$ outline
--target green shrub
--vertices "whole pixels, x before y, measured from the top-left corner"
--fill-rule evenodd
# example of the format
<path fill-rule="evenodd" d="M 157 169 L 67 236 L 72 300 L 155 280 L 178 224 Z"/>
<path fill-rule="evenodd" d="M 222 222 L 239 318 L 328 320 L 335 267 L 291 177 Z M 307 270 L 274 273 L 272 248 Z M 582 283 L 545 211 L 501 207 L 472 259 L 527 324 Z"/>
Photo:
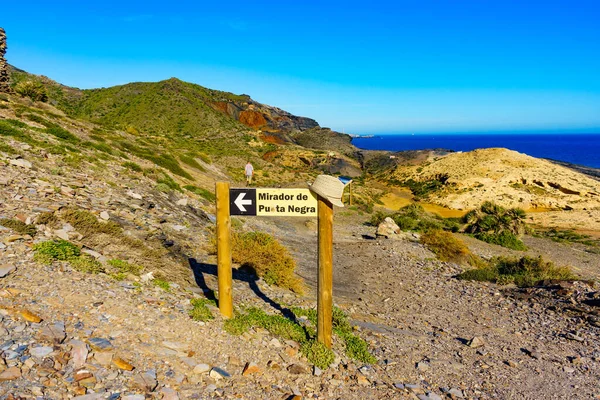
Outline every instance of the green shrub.
<path fill-rule="evenodd" d="M 171 291 L 171 287 L 169 282 L 165 280 L 158 278 L 155 279 L 151 282 L 156 286 L 164 290 L 165 291 L 169 292 Z"/>
<path fill-rule="evenodd" d="M 26 80 L 20 82 L 16 84 L 14 88 L 15 92 L 24 97 L 28 97 L 34 101 L 40 101 L 44 102 L 48 101 L 48 97 L 46 89 L 42 83 L 30 80 Z"/>
<path fill-rule="evenodd" d="M 196 321 L 206 321 L 214 319 L 214 317 L 207 306 L 209 304 L 216 306 L 217 305 L 215 300 L 194 298 L 189 302 L 193 307 L 188 313 L 191 318 Z"/>
<path fill-rule="evenodd" d="M 19 220 L 15 219 L 11 219 L 1 218 L 0 221 L 0 225 L 1 225 L 23 235 L 29 235 L 33 237 L 37 234 L 37 228 L 33 225 L 28 225 Z"/>
<path fill-rule="evenodd" d="M 279 315 L 270 315 L 257 308 L 250 308 L 243 314 L 238 314 L 233 318 L 225 321 L 224 329 L 233 335 L 239 335 L 245 332 L 251 327 L 259 327 L 267 330 L 274 335 L 287 340 L 292 340 L 300 343 L 300 352 L 312 363 L 320 368 L 325 369 L 334 361 L 334 352 L 316 340 L 317 311 L 313 309 L 305 309 L 293 306 L 290 310 L 294 315 L 294 321 Z M 339 336 L 344 341 L 347 356 L 362 362 L 371 364 L 377 361 L 369 352 L 367 343 L 354 334 L 345 314 L 338 307 L 333 308 L 333 333 Z M 302 316 L 306 317 L 311 324 L 301 325 L 297 322 L 297 318 Z"/>
<path fill-rule="evenodd" d="M 451 262 L 462 264 L 466 263 L 472 265 L 481 265 L 483 261 L 478 257 L 472 254 L 463 241 L 453 235 L 449 232 L 438 230 L 433 230 L 422 235 L 421 236 L 420 241 L 442 261 Z"/>
<path fill-rule="evenodd" d="M 211 202 L 215 202 L 216 198 L 215 194 L 214 194 L 208 190 L 194 186 L 195 185 L 185 185 L 184 187 L 185 189 L 202 197 Z"/>
<path fill-rule="evenodd" d="M 135 162 L 127 161 L 122 164 L 122 166 L 135 172 L 142 172 L 143 170 L 141 166 Z"/>
<path fill-rule="evenodd" d="M 432 213 L 425 211 L 421 205 L 414 203 L 401 208 L 399 211 L 389 214 L 379 211 L 375 212 L 368 223 L 369 225 L 376 226 L 380 224 L 386 217 L 391 217 L 401 230 L 406 231 L 427 232 L 433 230 L 445 230 L 455 232 L 460 230 L 461 224 L 455 219 L 447 219 Z"/>
<path fill-rule="evenodd" d="M 200 165 L 193 156 L 185 155 L 181 155 L 180 154 L 179 159 L 186 164 L 200 171 L 205 171 L 205 168 Z"/>
<path fill-rule="evenodd" d="M 244 233 L 232 232 L 232 259 L 233 261 L 253 270 L 269 284 L 273 284 L 293 291 L 300 294 L 304 291 L 302 280 L 294 274 L 296 264 L 294 260 L 290 255 L 287 249 L 272 236 L 263 232 L 248 232 Z"/>
<path fill-rule="evenodd" d="M 439 174 L 433 178 L 425 181 L 416 181 L 412 179 L 407 180 L 401 183 L 404 186 L 408 187 L 411 191 L 417 201 L 418 200 L 427 198 L 431 194 L 437 192 L 444 188 L 447 183 L 448 175 L 444 174 Z"/>
<path fill-rule="evenodd" d="M 100 222 L 95 215 L 87 211 L 70 208 L 66 208 L 61 215 L 62 219 L 72 225 L 76 230 L 78 232 L 84 236 L 88 236 L 96 234 L 105 234 L 113 236 L 122 234 L 122 229 L 119 224 L 112 221 Z"/>
<path fill-rule="evenodd" d="M 47 241 L 35 244 L 33 248 L 35 252 L 34 259 L 45 264 L 52 264 L 53 261 L 68 261 L 81 255 L 80 249 L 75 245 L 65 240 L 58 240 L 54 241 Z"/>
<path fill-rule="evenodd" d="M 65 129 L 57 125 L 51 125 L 46 128 L 46 132 L 53 135 L 58 138 L 65 141 L 72 143 L 76 143 L 80 142 L 79 138 L 71 133 Z"/>
<path fill-rule="evenodd" d="M 68 260 L 71 266 L 77 270 L 81 272 L 95 274 L 101 273 L 105 272 L 104 268 L 101 263 L 97 261 L 92 257 L 88 255 L 84 254 L 77 257 L 75 257 Z"/>
<path fill-rule="evenodd" d="M 589 235 L 581 234 L 575 232 L 571 230 L 560 230 L 553 228 L 548 230 L 536 232 L 533 236 L 542 237 L 546 237 L 556 242 L 563 243 L 579 243 L 584 244 L 590 246 L 597 246 L 598 242 L 590 237 Z"/>
<path fill-rule="evenodd" d="M 138 276 L 142 273 L 143 267 L 135 264 L 131 264 L 123 260 L 117 259 L 112 259 L 108 261 L 109 265 L 114 268 L 119 272 L 117 273 L 132 274 Z"/>
<path fill-rule="evenodd" d="M 18 154 L 18 152 L 11 146 L 3 142 L 0 142 L 0 152 L 3 152 L 9 154 Z"/>
<path fill-rule="evenodd" d="M 541 281 L 548 280 L 575 280 L 579 279 L 571 270 L 569 267 L 557 267 L 551 262 L 543 260 L 542 256 L 535 258 L 526 256 L 519 259 L 513 259 L 501 257 L 494 259 L 488 266 L 466 271 L 459 275 L 458 278 L 465 280 L 486 281 L 495 282 L 499 284 L 515 283 L 518 287 L 529 287 L 534 286 Z"/>
<path fill-rule="evenodd" d="M 522 251 L 528 250 L 523 242 L 516 236 L 510 232 L 505 231 L 500 233 L 496 234 L 485 233 L 483 232 L 472 235 L 476 238 L 487 243 L 499 245 L 507 248 Z"/>

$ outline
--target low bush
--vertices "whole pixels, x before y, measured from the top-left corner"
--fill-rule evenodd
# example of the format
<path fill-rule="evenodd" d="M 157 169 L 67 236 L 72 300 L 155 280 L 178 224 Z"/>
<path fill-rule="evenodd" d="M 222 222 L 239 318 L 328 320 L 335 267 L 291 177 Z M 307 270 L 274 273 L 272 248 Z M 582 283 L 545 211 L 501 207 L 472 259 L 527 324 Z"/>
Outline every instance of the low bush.
<path fill-rule="evenodd" d="M 138 164 L 137 163 L 128 161 L 129 162 L 124 162 L 122 165 L 123 167 L 135 172 L 141 172 L 143 171 L 142 167 Z"/>
<path fill-rule="evenodd" d="M 551 262 L 543 260 L 542 256 L 535 258 L 526 256 L 519 259 L 513 259 L 502 257 L 496 258 L 485 267 L 468 270 L 459 275 L 458 278 L 464 280 L 485 281 L 494 282 L 500 284 L 506 284 L 513 283 L 520 287 L 529 287 L 534 286 L 541 281 L 548 280 L 575 280 L 579 278 L 573 273 L 569 267 L 557 267 Z"/>
<path fill-rule="evenodd" d="M 75 229 L 78 232 L 84 236 L 88 236 L 96 234 L 105 234 L 113 236 L 120 235 L 122 232 L 120 225 L 112 221 L 100 222 L 95 215 L 87 211 L 71 208 L 67 208 L 62 212 L 61 217 L 64 221 L 72 225 Z"/>
<path fill-rule="evenodd" d="M 155 279 L 151 282 L 156 286 L 160 288 L 165 291 L 170 292 L 171 290 L 171 286 L 169 282 L 165 280 L 158 278 Z"/>
<path fill-rule="evenodd" d="M 465 261 L 470 253 L 468 248 L 463 241 L 455 237 L 451 233 L 439 230 L 434 230 L 421 236 L 420 241 L 430 249 L 440 260 L 445 261 L 461 262 Z"/>
<path fill-rule="evenodd" d="M 182 162 L 200 171 L 205 171 L 205 168 L 200 165 L 193 156 L 187 155 L 180 155 L 179 158 Z"/>
<path fill-rule="evenodd" d="M 524 251 L 528 249 L 523 242 L 515 235 L 509 232 L 505 231 L 497 234 L 489 233 L 479 233 L 472 235 L 476 238 L 487 243 L 499 245 L 503 247 L 515 250 Z"/>
<path fill-rule="evenodd" d="M 185 185 L 184 188 L 185 189 L 202 197 L 211 202 L 215 202 L 216 198 L 215 194 L 206 189 L 200 188 L 196 186 L 192 185 Z"/>
<path fill-rule="evenodd" d="M 542 231 L 537 231 L 533 236 L 540 237 L 544 237 L 549 238 L 555 242 L 564 243 L 579 243 L 584 244 L 590 246 L 597 246 L 599 242 L 593 239 L 588 235 L 580 234 L 575 232 L 571 230 L 560 230 L 553 228 L 548 230 Z"/>
<path fill-rule="evenodd" d="M 40 82 L 30 80 L 26 80 L 20 82 L 16 84 L 14 88 L 15 92 L 23 97 L 27 97 L 34 101 L 39 101 L 44 102 L 48 101 L 48 95 L 46 89 L 42 83 Z"/>
<path fill-rule="evenodd" d="M 406 231 L 427 232 L 433 230 L 445 230 L 454 232 L 458 232 L 462 225 L 457 219 L 451 218 L 444 218 L 432 213 L 426 212 L 420 204 L 409 204 L 398 211 L 390 214 L 379 211 L 375 212 L 368 223 L 370 226 L 377 226 L 387 217 L 391 217 L 402 230 Z"/>
<path fill-rule="evenodd" d="M 267 330 L 273 334 L 287 340 L 293 340 L 300 343 L 300 352 L 312 363 L 320 368 L 325 369 L 334 361 L 334 352 L 316 340 L 317 311 L 313 309 L 305 309 L 297 307 L 293 307 L 289 310 L 294 314 L 291 320 L 280 315 L 270 315 L 257 308 L 250 308 L 243 314 L 238 314 L 233 318 L 226 321 L 224 326 L 225 330 L 232 334 L 239 335 L 245 332 L 252 327 L 259 327 Z M 377 362 L 376 358 L 368 351 L 368 346 L 366 342 L 352 333 L 352 329 L 345 314 L 338 307 L 333 308 L 333 333 L 339 337 L 344 342 L 345 352 L 348 357 L 369 364 Z M 308 324 L 302 324 L 298 322 L 298 317 L 306 317 Z"/>
<path fill-rule="evenodd" d="M 33 237 L 37 234 L 37 230 L 35 225 L 28 225 L 21 221 L 16 219 L 12 219 L 0 218 L 0 225 L 5 227 L 11 229 L 17 233 L 24 235 L 29 235 Z"/>
<path fill-rule="evenodd" d="M 206 321 L 214 319 L 214 317 L 211 312 L 207 306 L 209 305 L 217 306 L 216 300 L 195 298 L 190 301 L 192 308 L 188 313 L 191 318 L 196 321 Z"/>
<path fill-rule="evenodd" d="M 112 259 L 108 261 L 109 265 L 115 269 L 119 273 L 130 274 L 138 276 L 142 273 L 143 267 L 135 264 L 131 264 L 126 261 L 118 259 Z"/>
<path fill-rule="evenodd" d="M 526 250 L 526 247 L 519 237 L 526 229 L 525 220 L 526 214 L 522 209 L 516 208 L 507 209 L 490 201 L 486 201 L 477 209 L 469 211 L 463 218 L 464 223 L 466 223 L 465 232 L 469 233 L 480 240 L 490 243 L 499 245 L 516 250 Z"/>
<path fill-rule="evenodd" d="M 81 142 L 79 138 L 60 126 L 52 124 L 46 128 L 46 132 L 58 138 L 67 142 L 73 143 L 77 143 Z"/>
<path fill-rule="evenodd" d="M 34 259 L 45 264 L 52 264 L 53 261 L 68 261 L 81 255 L 80 249 L 75 245 L 65 240 L 59 240 L 55 241 L 47 241 L 36 244 L 33 247 L 35 252 Z"/>
<path fill-rule="evenodd" d="M 244 267 L 252 270 L 269 284 L 273 284 L 293 291 L 297 293 L 303 293 L 303 284 L 301 279 L 295 275 L 294 271 L 296 266 L 295 260 L 291 257 L 287 249 L 272 236 L 263 232 L 232 232 L 232 260 Z"/>
<path fill-rule="evenodd" d="M 54 241 L 48 241 L 35 244 L 33 248 L 35 252 L 34 257 L 35 261 L 50 265 L 55 261 L 66 261 L 75 269 L 81 272 L 95 274 L 104 272 L 103 266 L 91 256 L 81 253 L 80 249 L 75 245 L 65 240 L 58 240 Z"/>

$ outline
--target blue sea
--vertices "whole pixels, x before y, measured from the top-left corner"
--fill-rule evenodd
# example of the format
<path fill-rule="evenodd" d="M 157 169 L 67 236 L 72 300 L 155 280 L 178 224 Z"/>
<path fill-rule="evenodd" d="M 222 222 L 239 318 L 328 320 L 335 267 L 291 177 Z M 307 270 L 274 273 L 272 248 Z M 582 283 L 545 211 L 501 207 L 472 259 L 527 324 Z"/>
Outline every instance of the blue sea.
<path fill-rule="evenodd" d="M 596 168 L 600 168 L 600 133 L 593 134 L 587 133 L 585 134 L 444 134 L 382 135 L 369 138 L 353 138 L 352 143 L 359 148 L 370 150 L 383 150 L 396 151 L 430 149 L 445 149 L 457 151 L 469 151 L 480 148 L 501 147 L 517 151 L 534 157 L 552 159 Z"/>

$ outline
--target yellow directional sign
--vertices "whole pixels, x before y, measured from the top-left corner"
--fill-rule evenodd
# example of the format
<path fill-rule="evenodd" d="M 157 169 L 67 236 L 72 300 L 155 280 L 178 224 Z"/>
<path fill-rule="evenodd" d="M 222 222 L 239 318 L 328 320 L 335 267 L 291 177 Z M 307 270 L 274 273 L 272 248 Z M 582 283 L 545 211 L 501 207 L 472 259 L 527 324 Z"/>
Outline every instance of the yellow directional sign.
<path fill-rule="evenodd" d="M 244 189 L 230 189 L 230 215 L 263 216 L 280 216 L 317 217 L 317 198 L 307 189 L 253 188 L 246 188 Z"/>

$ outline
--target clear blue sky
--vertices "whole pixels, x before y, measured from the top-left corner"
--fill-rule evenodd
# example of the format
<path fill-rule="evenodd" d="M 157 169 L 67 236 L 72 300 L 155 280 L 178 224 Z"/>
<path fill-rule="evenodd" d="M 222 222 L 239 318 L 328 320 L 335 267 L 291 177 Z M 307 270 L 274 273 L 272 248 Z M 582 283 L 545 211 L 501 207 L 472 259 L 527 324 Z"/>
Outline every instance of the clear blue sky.
<path fill-rule="evenodd" d="M 212 88 L 250 95 L 257 100 L 316 120 L 323 126 L 350 133 L 415 132 L 508 131 L 546 130 L 561 131 L 600 131 L 600 1 L 470 0 L 331 1 L 274 1 L 270 2 L 229 0 L 223 2 L 51 1 L 3 2 L 0 24 L 8 33 L 7 61 L 18 67 L 79 88 L 105 87 L 135 81 L 159 81 L 173 76 Z"/>

